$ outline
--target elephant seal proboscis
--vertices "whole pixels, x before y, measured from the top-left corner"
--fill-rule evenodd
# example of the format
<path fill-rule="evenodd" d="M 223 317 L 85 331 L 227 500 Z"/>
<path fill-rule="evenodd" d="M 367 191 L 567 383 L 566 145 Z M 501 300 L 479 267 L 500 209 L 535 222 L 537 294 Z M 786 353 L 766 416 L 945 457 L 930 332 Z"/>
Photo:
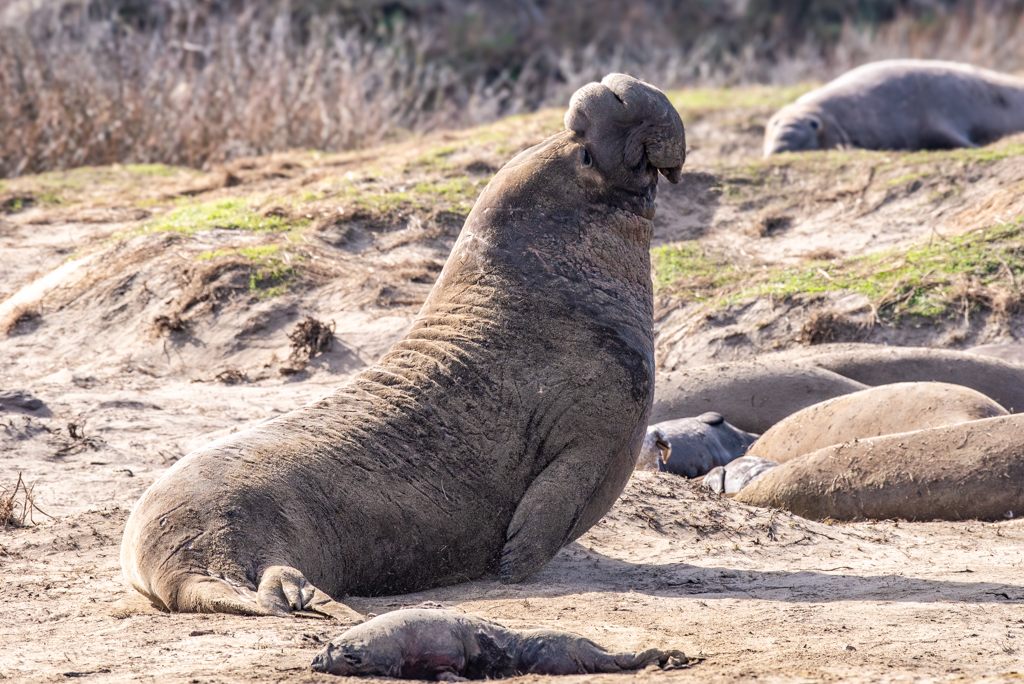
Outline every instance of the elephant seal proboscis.
<path fill-rule="evenodd" d="M 864 384 L 808 363 L 796 362 L 789 358 L 774 359 L 770 357 L 762 361 L 726 363 L 686 368 L 659 374 L 651 418 L 652 424 L 679 416 L 696 415 L 709 411 L 716 411 L 729 417 L 729 421 L 738 428 L 753 433 L 761 433 L 790 414 L 818 402 L 865 388 Z"/>
<path fill-rule="evenodd" d="M 939 382 L 905 382 L 872 387 L 815 404 L 787 417 L 765 432 L 749 449 L 749 454 L 780 462 L 785 462 L 829 445 L 888 434 L 937 427 L 1004 415 L 1008 412 L 992 399 L 965 386 Z"/>
<path fill-rule="evenodd" d="M 716 467 L 709 471 L 702 481 L 703 486 L 719 494 L 730 496 L 734 495 L 773 468 L 777 466 L 778 462 L 755 456 L 743 456 L 724 465 Z"/>
<path fill-rule="evenodd" d="M 445 609 L 403 609 L 384 614 L 351 628 L 330 642 L 312 661 L 312 670 L 343 676 L 365 676 L 452 681 L 467 679 L 502 678 L 526 674 L 559 675 L 625 672 L 652 666 L 673 669 L 688 667 L 692 662 L 680 651 L 651 649 L 638 653 L 609 653 L 590 640 L 568 632 L 540 629 L 518 632 L 489 621 Z"/>
<path fill-rule="evenodd" d="M 1024 514 L 1024 414 L 1015 414 L 871 438 L 829 446 L 778 465 L 738 492 L 733 499 L 746 504 L 784 509 L 806 518 L 821 520 L 907 519 L 912 521 L 973 519 L 998 521 Z"/>
<path fill-rule="evenodd" d="M 411 330 L 378 361 L 328 397 L 201 448 L 176 463 L 147 490 L 129 515 L 120 558 L 127 581 L 159 606 L 171 611 L 264 614 L 349 612 L 331 597 L 401 593 L 467 580 L 498 570 L 503 581 L 520 581 L 539 569 L 563 546 L 587 531 L 612 506 L 631 474 L 644 435 L 653 395 L 653 303 L 649 252 L 658 174 L 678 182 L 685 156 L 684 126 L 663 92 L 628 75 L 613 74 L 574 93 L 565 117 L 566 129 L 512 158 L 483 190 Z"/>
<path fill-rule="evenodd" d="M 879 150 L 945 149 L 983 145 L 1006 135 L 1024 130 L 1024 80 L 966 64 L 936 60 L 894 59 L 865 64 L 802 96 L 773 115 L 766 126 L 764 141 L 764 157 L 779 153 L 845 147 Z"/>
<path fill-rule="evenodd" d="M 666 421 L 648 427 L 637 461 L 637 469 L 667 472 L 691 478 L 700 477 L 717 466 L 721 466 L 743 455 L 757 437 L 728 423 L 722 415 L 716 412 L 707 412 L 699 416 Z"/>

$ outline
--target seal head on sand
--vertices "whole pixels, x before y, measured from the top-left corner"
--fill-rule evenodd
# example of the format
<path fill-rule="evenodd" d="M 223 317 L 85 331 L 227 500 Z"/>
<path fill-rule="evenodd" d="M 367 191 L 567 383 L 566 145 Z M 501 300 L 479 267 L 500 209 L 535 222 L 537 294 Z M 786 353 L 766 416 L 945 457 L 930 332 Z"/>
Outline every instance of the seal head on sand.
<path fill-rule="evenodd" d="M 669 472 L 691 478 L 698 477 L 743 455 L 758 436 L 739 429 L 728 423 L 722 415 L 716 412 L 707 412 L 699 416 L 668 421 L 649 426 L 637 462 L 637 469 Z"/>
<path fill-rule="evenodd" d="M 584 533 L 612 506 L 632 472 L 652 404 L 654 369 L 650 245 L 654 196 L 659 174 L 678 181 L 685 154 L 684 129 L 678 114 L 661 91 L 630 76 L 613 74 L 576 92 L 565 115 L 566 129 L 516 156 L 497 173 L 478 199 L 438 279 L 406 337 L 376 362 L 330 396 L 195 451 L 169 469 L 146 491 L 129 516 L 122 544 L 121 565 L 131 586 L 170 611 L 264 614 L 348 612 L 333 597 L 403 593 L 499 572 L 504 581 L 520 581 L 539 569 L 564 545 Z"/>

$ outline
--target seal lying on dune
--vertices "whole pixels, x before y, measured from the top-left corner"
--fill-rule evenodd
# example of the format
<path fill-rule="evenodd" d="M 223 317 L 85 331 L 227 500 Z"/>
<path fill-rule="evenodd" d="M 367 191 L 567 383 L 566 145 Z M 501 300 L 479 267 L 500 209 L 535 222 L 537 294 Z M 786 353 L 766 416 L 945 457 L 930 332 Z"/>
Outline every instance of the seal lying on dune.
<path fill-rule="evenodd" d="M 1024 413 L 865 439 L 829 446 L 784 463 L 765 473 L 734 496 L 737 501 L 752 505 L 781 508 L 807 518 L 845 520 L 874 519 L 939 520 L 999 520 L 1024 514 Z"/>
<path fill-rule="evenodd" d="M 731 426 L 718 412 L 707 412 L 699 416 L 662 422 L 648 427 L 637 461 L 637 469 L 669 472 L 691 478 L 702 476 L 714 467 L 723 465 L 743 455 L 758 436 Z"/>
<path fill-rule="evenodd" d="M 328 397 L 193 452 L 172 467 L 147 490 L 130 514 L 122 544 L 122 568 L 130 584 L 170 611 L 282 614 L 292 611 L 337 612 L 331 597 L 401 593 L 466 580 L 497 570 L 504 581 L 520 581 L 539 569 L 564 545 L 582 534 L 610 508 L 630 476 L 645 431 L 653 393 L 654 356 L 649 250 L 658 174 L 678 182 L 685 155 L 683 123 L 661 90 L 628 76 L 614 73 L 575 92 L 565 117 L 566 129 L 516 156 L 497 173 L 476 202 L 447 262 L 407 336 L 375 364 Z"/>
<path fill-rule="evenodd" d="M 932 382 L 908 382 L 882 385 L 845 395 L 810 406 L 784 419 L 765 432 L 749 449 L 749 454 L 780 462 L 784 462 L 829 445 L 888 434 L 937 427 L 1004 415 L 1008 411 L 987 396 L 961 385 Z"/>
<path fill-rule="evenodd" d="M 367 676 L 457 681 L 463 679 L 501 678 L 527 674 L 554 675 L 609 673 L 637 670 L 652 665 L 675 669 L 689 666 L 689 659 L 681 652 L 652 649 L 637 653 L 609 653 L 590 640 L 567 632 L 548 630 L 513 631 L 495 623 L 448 610 L 430 609 L 405 609 L 390 612 L 351 628 L 333 640 L 312 661 L 312 670 L 343 676 Z"/>
<path fill-rule="evenodd" d="M 1001 137 L 1024 130 L 1024 80 L 964 64 L 934 60 L 896 59 L 870 63 L 851 70 L 822 87 L 807 93 L 772 116 L 765 129 L 764 157 L 779 153 L 845 147 L 883 150 L 912 150 L 969 147 L 986 144 Z"/>

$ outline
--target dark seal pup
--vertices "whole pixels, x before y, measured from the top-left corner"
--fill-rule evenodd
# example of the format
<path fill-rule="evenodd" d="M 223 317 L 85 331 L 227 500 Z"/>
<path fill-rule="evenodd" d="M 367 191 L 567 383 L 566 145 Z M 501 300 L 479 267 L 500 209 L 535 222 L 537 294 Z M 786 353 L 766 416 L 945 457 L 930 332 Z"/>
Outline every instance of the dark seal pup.
<path fill-rule="evenodd" d="M 983 145 L 1009 134 L 1024 131 L 1024 80 L 992 71 L 954 62 L 931 60 L 897 59 L 870 63 L 854 69 L 825 85 L 804 95 L 772 116 L 765 129 L 764 155 L 841 147 L 887 150 L 945 149 Z"/>
<path fill-rule="evenodd" d="M 743 455 L 751 444 L 757 439 L 757 435 L 741 430 L 730 424 L 718 412 L 707 412 L 699 416 L 662 422 L 649 427 L 638 457 L 637 469 L 667 472 L 691 478 L 702 476 L 717 466 L 722 466 Z"/>
<path fill-rule="evenodd" d="M 566 129 L 516 156 L 497 173 L 476 202 L 447 262 L 407 336 L 375 363 L 328 397 L 192 452 L 159 478 L 134 506 L 123 537 L 121 563 L 128 582 L 158 605 L 171 611 L 258 614 L 338 610 L 329 597 L 402 593 L 462 581 L 497 571 L 504 581 L 521 581 L 542 567 L 564 545 L 583 534 L 611 508 L 633 470 L 654 395 L 653 310 L 649 251 L 658 174 L 678 182 L 685 155 L 684 126 L 663 92 L 628 75 L 612 74 L 575 92 L 565 117 Z"/>
<path fill-rule="evenodd" d="M 777 462 L 755 456 L 744 456 L 734 460 L 727 464 L 715 468 L 708 472 L 702 482 L 703 486 L 719 494 L 730 496 L 734 495 L 766 473 L 777 466 Z"/>
<path fill-rule="evenodd" d="M 517 632 L 492 622 L 449 610 L 429 609 L 405 609 L 388 613 L 351 628 L 333 640 L 314 659 L 311 666 L 314 671 L 344 676 L 365 676 L 452 681 L 467 679 L 502 678 L 527 674 L 552 675 L 611 673 L 636 670 L 653 665 L 674 669 L 688 666 L 690 662 L 682 652 L 651 649 L 638 653 L 609 653 L 590 640 L 567 632 L 541 629 Z"/>

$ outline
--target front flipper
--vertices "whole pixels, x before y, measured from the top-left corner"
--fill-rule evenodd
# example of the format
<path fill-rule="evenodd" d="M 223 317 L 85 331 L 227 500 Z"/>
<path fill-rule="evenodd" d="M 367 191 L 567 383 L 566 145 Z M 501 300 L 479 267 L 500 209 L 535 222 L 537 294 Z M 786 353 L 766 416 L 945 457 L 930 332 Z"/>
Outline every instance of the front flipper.
<path fill-rule="evenodd" d="M 517 507 L 507 531 L 500 561 L 500 580 L 507 583 L 520 582 L 537 571 L 555 556 L 562 547 L 573 539 L 573 535 L 581 521 L 589 526 L 599 518 L 617 497 L 620 488 L 613 492 L 607 481 L 620 467 L 616 460 L 624 462 L 626 478 L 634 460 L 624 450 L 621 458 L 594 453 L 593 441 L 588 440 L 588 448 L 569 446 L 541 472 L 530 485 Z M 610 496 L 610 501 L 594 501 L 603 496 Z"/>
<path fill-rule="evenodd" d="M 929 127 L 922 133 L 921 148 L 926 149 L 946 149 L 973 148 L 978 146 L 966 134 L 958 130 L 951 124 L 944 122 L 936 126 Z"/>

